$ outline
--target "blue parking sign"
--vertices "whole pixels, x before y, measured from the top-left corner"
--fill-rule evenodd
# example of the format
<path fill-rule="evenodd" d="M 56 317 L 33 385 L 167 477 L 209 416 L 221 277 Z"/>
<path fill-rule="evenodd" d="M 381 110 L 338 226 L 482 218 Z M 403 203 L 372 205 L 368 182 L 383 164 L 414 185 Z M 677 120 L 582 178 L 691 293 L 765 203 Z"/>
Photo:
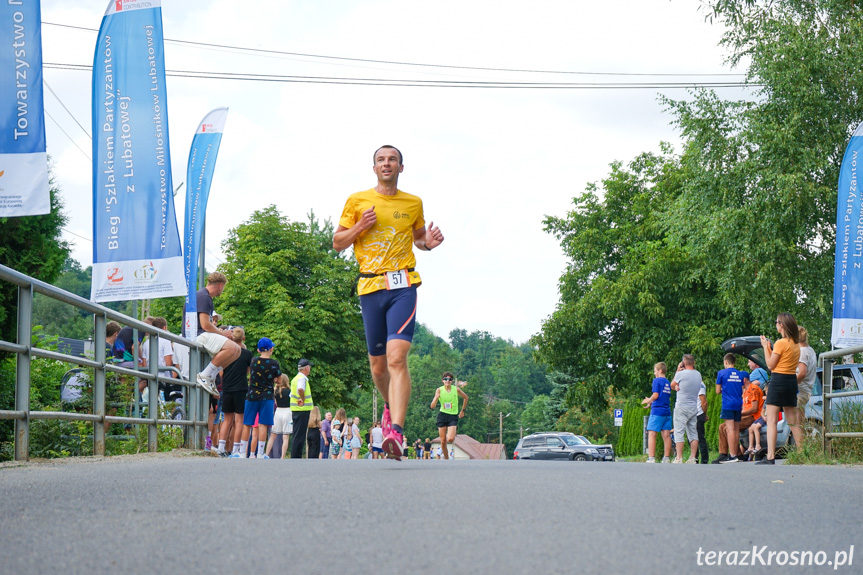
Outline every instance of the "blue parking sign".
<path fill-rule="evenodd" d="M 614 409 L 614 417 L 617 418 L 622 418 L 623 416 L 623 409 Z"/>

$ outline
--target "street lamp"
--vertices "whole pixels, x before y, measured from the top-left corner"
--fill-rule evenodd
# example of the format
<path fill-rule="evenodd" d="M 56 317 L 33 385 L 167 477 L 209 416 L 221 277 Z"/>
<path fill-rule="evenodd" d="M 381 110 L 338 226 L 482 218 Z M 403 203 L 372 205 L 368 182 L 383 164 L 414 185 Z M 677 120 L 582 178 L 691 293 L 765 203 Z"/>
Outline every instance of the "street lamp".
<path fill-rule="evenodd" d="M 503 420 L 511 415 L 511 412 L 507 414 L 504 416 L 501 411 L 500 413 L 499 411 L 499 418 L 500 416 L 499 425 L 499 444 L 503 444 Z"/>

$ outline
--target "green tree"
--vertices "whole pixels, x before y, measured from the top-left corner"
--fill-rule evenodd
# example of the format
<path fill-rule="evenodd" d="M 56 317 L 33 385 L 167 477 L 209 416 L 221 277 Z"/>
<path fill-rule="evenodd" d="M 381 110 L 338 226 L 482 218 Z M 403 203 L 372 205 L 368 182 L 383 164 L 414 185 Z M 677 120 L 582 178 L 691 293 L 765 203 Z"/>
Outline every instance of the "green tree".
<path fill-rule="evenodd" d="M 550 407 L 550 400 L 548 396 L 544 395 L 536 395 L 526 406 L 521 415 L 521 425 L 525 433 L 529 432 L 533 433 L 553 430 L 556 420 Z"/>
<path fill-rule="evenodd" d="M 92 315 L 71 305 L 41 294 L 35 294 L 33 305 L 33 324 L 42 326 L 45 333 L 63 337 L 82 339 L 91 339 L 93 334 L 93 322 Z M 70 257 L 65 260 L 60 276 L 53 282 L 54 286 L 89 300 L 91 284 L 90 268 L 83 270 L 77 261 Z"/>
<path fill-rule="evenodd" d="M 654 362 L 691 353 L 718 357 L 721 334 L 731 332 L 716 301 L 716 288 L 702 275 L 700 261 L 693 259 L 686 246 L 674 242 L 671 231 L 676 223 L 665 215 L 680 195 L 682 174 L 678 160 L 666 146 L 662 155 L 642 154 L 625 168 L 619 163 L 613 164 L 611 173 L 602 183 L 602 188 L 592 185 L 574 201 L 575 207 L 565 218 L 546 217 L 546 229 L 560 239 L 570 263 L 560 282 L 561 300 L 555 312 L 543 325 L 542 332 L 532 340 L 540 360 L 577 381 L 577 388 L 570 391 L 570 404 L 576 398 L 591 412 L 605 411 L 607 386 L 631 394 L 650 376 Z"/>
<path fill-rule="evenodd" d="M 0 263 L 21 273 L 48 283 L 53 282 L 60 273 L 69 253 L 68 243 L 61 239 L 61 231 L 67 220 L 60 197 L 60 191 L 51 175 L 50 184 L 51 212 L 45 215 L 4 218 L 0 218 Z M 0 339 L 8 341 L 16 341 L 17 322 L 18 287 L 5 281 L 0 283 Z"/>
<path fill-rule="evenodd" d="M 809 330 L 816 349 L 826 347 L 830 333 L 837 183 L 842 156 L 853 129 L 863 120 L 863 104 L 857 88 L 863 78 L 863 54 L 858 50 L 863 38 L 863 6 L 843 0 L 778 0 L 771 2 L 716 0 L 704 2 L 709 15 L 729 27 L 723 39 L 733 65 L 744 64 L 754 94 L 750 101 L 727 101 L 708 91 L 697 91 L 687 100 L 664 100 L 683 137 L 683 150 L 676 156 L 666 147 L 660 155 L 642 154 L 625 168 L 615 163 L 608 177 L 575 200 L 575 209 L 563 218 L 547 218 L 546 229 L 558 237 L 571 263 L 561 280 L 561 302 L 534 342 L 548 367 L 585 383 L 586 389 L 576 392 L 595 409 L 605 385 L 633 394 L 658 359 L 675 366 L 683 352 L 693 352 L 706 379 L 720 364 L 719 344 L 728 337 L 749 333 L 775 335 L 773 320 L 778 312 L 791 311 Z"/>
<path fill-rule="evenodd" d="M 719 248 L 732 257 L 710 259 L 710 274 L 750 317 L 746 319 L 753 331 L 774 334 L 772 321 L 778 311 L 791 311 L 808 329 L 815 348 L 828 346 L 831 320 L 837 184 L 843 154 L 854 128 L 863 120 L 863 106 L 858 87 L 863 79 L 863 56 L 859 49 L 863 36 L 863 6 L 850 0 L 777 0 L 769 3 L 746 0 L 711 0 L 704 3 L 710 14 L 728 27 L 721 43 L 730 50 L 730 64 L 746 64 L 747 79 L 755 86 L 752 102 L 725 102 L 706 92 L 690 103 L 668 101 L 686 140 L 687 171 L 691 174 L 679 213 L 689 212 L 687 233 L 699 228 L 698 252 L 716 254 Z"/>
<path fill-rule="evenodd" d="M 223 245 L 227 261 L 218 268 L 229 278 L 226 288 L 216 304 L 226 323 L 244 326 L 251 345 L 261 337 L 270 337 L 275 344 L 275 357 L 289 375 L 300 358 L 309 358 L 315 365 L 312 374 L 315 402 L 325 406 L 344 405 L 353 402 L 348 393 L 357 385 L 370 389 L 371 384 L 358 298 L 351 296 L 358 273 L 356 264 L 340 256 L 331 248 L 333 228 L 330 222 L 320 223 L 311 215 L 308 222 L 291 222 L 279 213 L 274 205 L 252 214 L 248 221 L 231 230 Z"/>

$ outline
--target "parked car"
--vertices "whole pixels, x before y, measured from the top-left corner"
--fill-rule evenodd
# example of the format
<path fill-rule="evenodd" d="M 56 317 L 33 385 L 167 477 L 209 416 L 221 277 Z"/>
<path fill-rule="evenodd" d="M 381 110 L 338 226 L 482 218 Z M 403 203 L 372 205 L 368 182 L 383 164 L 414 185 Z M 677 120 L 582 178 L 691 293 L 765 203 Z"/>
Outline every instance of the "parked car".
<path fill-rule="evenodd" d="M 812 433 L 819 434 L 823 424 L 823 397 L 822 370 L 819 365 L 817 369 L 817 375 L 810 398 L 804 410 L 804 426 Z M 832 375 L 832 391 L 855 391 L 863 388 L 863 364 L 838 364 L 833 366 Z M 760 341 L 760 336 L 745 336 L 731 339 L 723 343 L 723 351 L 737 353 L 751 359 L 757 364 L 767 370 Z M 853 411 L 858 415 L 863 413 L 863 395 L 831 399 L 831 416 L 834 426 L 839 426 L 843 409 L 850 411 L 855 404 L 860 405 Z M 762 428 L 762 442 L 765 433 Z"/>
<path fill-rule="evenodd" d="M 513 459 L 549 460 L 590 461 L 614 461 L 615 455 L 611 445 L 597 445 L 593 444 L 583 437 L 567 432 L 540 432 L 520 439 L 514 451 Z"/>

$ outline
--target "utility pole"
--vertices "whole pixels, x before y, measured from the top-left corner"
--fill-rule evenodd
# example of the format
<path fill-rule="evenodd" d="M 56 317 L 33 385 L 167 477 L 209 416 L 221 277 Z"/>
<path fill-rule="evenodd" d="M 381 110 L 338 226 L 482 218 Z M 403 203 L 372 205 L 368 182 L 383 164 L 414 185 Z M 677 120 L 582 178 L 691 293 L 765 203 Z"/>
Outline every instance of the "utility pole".
<path fill-rule="evenodd" d="M 377 387 L 373 387 L 373 416 L 372 423 L 376 422 L 377 420 L 377 406 L 378 392 L 376 388 Z"/>
<path fill-rule="evenodd" d="M 499 412 L 499 444 L 503 445 L 503 440 L 502 436 L 503 430 L 502 428 L 503 416 L 502 412 Z"/>

